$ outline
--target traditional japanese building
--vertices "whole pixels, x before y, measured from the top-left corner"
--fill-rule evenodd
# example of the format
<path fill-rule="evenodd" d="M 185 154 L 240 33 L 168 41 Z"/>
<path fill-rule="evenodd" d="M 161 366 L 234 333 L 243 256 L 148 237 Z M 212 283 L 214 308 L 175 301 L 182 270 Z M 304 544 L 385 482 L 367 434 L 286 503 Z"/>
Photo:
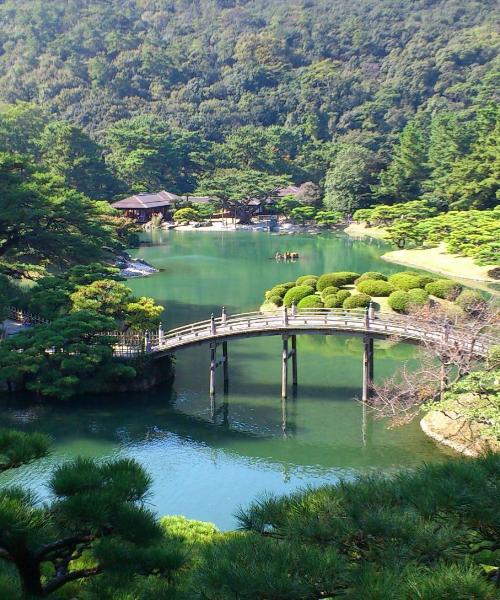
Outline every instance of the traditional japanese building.
<path fill-rule="evenodd" d="M 172 212 L 185 200 L 178 195 L 165 191 L 161 191 L 157 193 L 141 193 L 113 203 L 112 206 L 116 209 L 123 211 L 126 216 L 134 219 L 141 223 L 148 222 L 154 214 L 161 214 L 166 220 L 170 219 Z"/>

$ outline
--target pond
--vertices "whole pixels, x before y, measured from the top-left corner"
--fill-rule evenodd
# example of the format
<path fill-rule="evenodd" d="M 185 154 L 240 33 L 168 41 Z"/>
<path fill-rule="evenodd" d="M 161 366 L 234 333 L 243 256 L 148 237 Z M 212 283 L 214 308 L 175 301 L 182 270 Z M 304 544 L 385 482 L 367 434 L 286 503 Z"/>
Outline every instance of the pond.
<path fill-rule="evenodd" d="M 348 336 L 317 336 L 298 337 L 299 386 L 296 394 L 283 403 L 280 397 L 281 341 L 277 336 L 229 342 L 230 382 L 228 395 L 223 394 L 219 380 L 215 404 L 208 397 L 209 347 L 180 351 L 176 358 L 176 377 L 172 391 L 166 386 L 142 393 L 81 399 L 65 403 L 34 402 L 23 398 L 4 398 L 0 425 L 48 432 L 54 437 L 54 451 L 48 458 L 1 476 L 0 483 L 14 482 L 29 485 L 43 496 L 47 493 L 44 485 L 54 465 L 76 455 L 103 457 L 128 456 L 139 460 L 154 478 L 150 504 L 158 514 L 178 514 L 213 522 L 225 530 L 236 526 L 234 512 L 264 493 L 287 493 L 299 487 L 333 481 L 372 469 L 393 470 L 442 459 L 447 455 L 422 433 L 417 422 L 391 430 L 384 422 L 370 418 L 356 400 L 361 386 L 361 341 Z M 379 259 L 387 247 L 375 240 L 357 241 L 341 234 L 280 236 L 259 232 L 168 232 L 148 233 L 147 244 L 133 253 L 163 270 L 158 275 L 129 281 L 136 294 L 151 296 L 166 306 L 164 321 L 167 328 L 205 319 L 225 306 L 229 313 L 258 310 L 265 290 L 282 281 L 295 280 L 299 275 L 337 270 L 394 272 L 401 269 Z M 375 380 L 392 374 L 402 362 L 415 360 L 415 348 L 409 345 L 375 342 Z M 272 258 L 277 251 L 299 251 L 300 259 L 293 263 L 278 263 Z"/>

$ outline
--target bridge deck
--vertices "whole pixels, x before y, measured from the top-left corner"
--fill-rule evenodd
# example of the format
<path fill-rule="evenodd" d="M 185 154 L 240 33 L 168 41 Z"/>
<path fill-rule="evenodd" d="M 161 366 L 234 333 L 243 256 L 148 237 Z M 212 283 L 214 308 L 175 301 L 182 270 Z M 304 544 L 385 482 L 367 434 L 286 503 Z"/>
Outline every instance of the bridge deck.
<path fill-rule="evenodd" d="M 404 316 L 382 315 L 378 313 L 369 315 L 363 311 L 335 309 L 304 309 L 293 313 L 287 312 L 264 313 L 260 312 L 245 313 L 231 316 L 225 316 L 192 324 L 165 332 L 151 334 L 148 344 L 149 351 L 159 355 L 172 353 L 179 350 L 201 344 L 222 342 L 229 339 L 251 337 L 266 335 L 278 335 L 304 333 L 367 335 L 380 338 L 397 337 L 403 340 L 416 342 L 431 341 L 450 344 L 459 343 L 463 344 L 467 337 L 467 330 L 454 327 L 437 329 L 433 325 L 428 328 L 416 323 L 410 318 Z M 479 355 L 485 355 L 494 339 L 484 334 L 480 339 L 475 341 L 473 350 Z"/>

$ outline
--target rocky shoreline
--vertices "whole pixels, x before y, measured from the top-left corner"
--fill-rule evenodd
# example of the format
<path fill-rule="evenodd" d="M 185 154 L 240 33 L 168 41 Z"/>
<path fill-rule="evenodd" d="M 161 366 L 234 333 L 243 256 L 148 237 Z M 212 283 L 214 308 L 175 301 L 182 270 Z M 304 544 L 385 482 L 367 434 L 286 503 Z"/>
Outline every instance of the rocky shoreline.
<path fill-rule="evenodd" d="M 134 259 L 127 253 L 122 253 L 115 262 L 115 266 L 120 269 L 120 275 L 126 278 L 142 277 L 151 275 L 160 271 L 142 259 Z"/>

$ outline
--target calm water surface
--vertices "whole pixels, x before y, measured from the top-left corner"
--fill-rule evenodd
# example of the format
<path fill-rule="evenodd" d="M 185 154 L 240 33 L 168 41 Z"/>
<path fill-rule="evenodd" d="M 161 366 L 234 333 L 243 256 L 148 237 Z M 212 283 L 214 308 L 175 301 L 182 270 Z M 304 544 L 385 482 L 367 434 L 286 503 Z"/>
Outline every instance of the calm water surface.
<path fill-rule="evenodd" d="M 53 454 L 47 458 L 0 477 L 0 483 L 12 482 L 28 484 L 43 496 L 47 494 L 44 483 L 55 465 L 76 455 L 100 457 L 129 456 L 141 462 L 153 477 L 154 483 L 150 503 L 159 514 L 183 514 L 191 518 L 213 521 L 222 528 L 235 527 L 234 511 L 264 493 L 286 493 L 303 486 L 336 481 L 341 477 L 372 469 L 390 470 L 440 460 L 445 456 L 420 430 L 417 423 L 389 431 L 383 422 L 370 419 L 355 399 L 361 391 L 361 344 L 358 339 L 340 336 L 302 336 L 298 338 L 299 386 L 297 395 L 284 403 L 280 400 L 281 340 L 277 337 L 242 340 L 229 343 L 230 375 L 230 394 L 218 393 L 214 407 L 208 399 L 208 346 L 177 353 L 174 389 L 161 388 L 148 392 L 51 404 L 11 398 L 3 399 L 0 425 L 50 432 L 56 442 Z M 155 276 L 129 281 L 135 293 L 151 296 L 166 306 L 164 320 L 167 328 L 207 318 L 224 304 L 230 313 L 257 310 L 265 290 L 278 282 L 292 280 L 302 274 L 315 274 L 335 270 L 382 270 L 389 273 L 400 269 L 379 259 L 386 247 L 376 241 L 355 241 L 345 236 L 279 236 L 255 232 L 155 232 L 148 237 L 150 244 L 134 252 L 163 270 Z M 405 361 L 414 360 L 414 347 L 377 341 L 375 357 L 376 379 L 389 375 Z M 277 263 L 271 259 L 277 251 L 300 251 L 301 259 L 295 263 Z"/>

